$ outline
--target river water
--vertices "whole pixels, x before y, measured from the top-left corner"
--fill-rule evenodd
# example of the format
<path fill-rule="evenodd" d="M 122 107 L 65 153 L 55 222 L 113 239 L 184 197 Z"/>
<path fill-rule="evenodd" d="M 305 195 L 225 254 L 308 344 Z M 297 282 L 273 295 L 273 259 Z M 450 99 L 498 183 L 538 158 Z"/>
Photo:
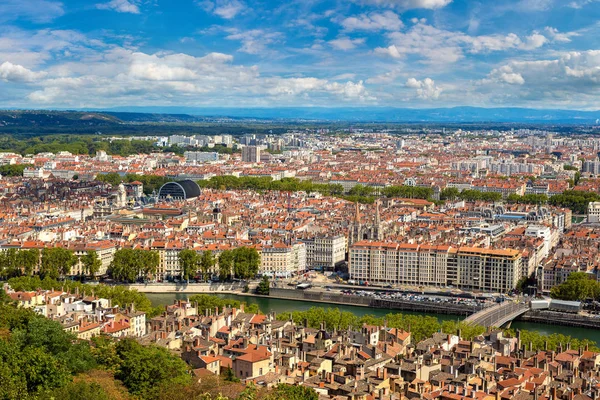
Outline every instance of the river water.
<path fill-rule="evenodd" d="M 320 307 L 327 307 L 327 304 L 293 300 L 284 300 L 240 295 L 226 294 L 216 294 L 216 296 L 223 298 L 230 298 L 244 302 L 248 304 L 257 304 L 260 310 L 265 313 L 274 311 L 279 314 L 305 310 L 315 306 Z M 546 324 L 517 321 L 513 321 L 511 328 L 536 331 L 544 335 L 549 335 L 554 333 L 558 333 L 571 336 L 575 338 L 592 340 L 600 344 L 600 330 L 559 326 Z M 466 316 L 452 315 L 430 314 L 424 314 L 406 311 L 401 311 L 344 305 L 331 305 L 331 307 L 338 308 L 343 311 L 348 311 L 353 313 L 359 317 L 365 315 L 383 316 L 387 314 L 396 312 L 406 314 L 434 316 L 440 320 L 464 319 Z M 153 306 L 172 304 L 176 300 L 185 300 L 194 294 L 170 293 L 146 293 L 147 297 L 151 300 Z"/>

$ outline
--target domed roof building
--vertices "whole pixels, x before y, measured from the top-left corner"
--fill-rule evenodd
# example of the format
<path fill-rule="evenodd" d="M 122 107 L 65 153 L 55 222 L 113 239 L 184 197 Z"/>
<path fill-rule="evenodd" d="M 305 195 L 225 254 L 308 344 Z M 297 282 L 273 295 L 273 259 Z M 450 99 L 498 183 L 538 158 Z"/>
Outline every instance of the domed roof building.
<path fill-rule="evenodd" d="M 199 196 L 201 192 L 199 185 L 195 181 L 191 180 L 181 180 L 183 181 L 169 182 L 162 186 L 159 191 L 159 199 L 187 200 L 193 199 Z"/>

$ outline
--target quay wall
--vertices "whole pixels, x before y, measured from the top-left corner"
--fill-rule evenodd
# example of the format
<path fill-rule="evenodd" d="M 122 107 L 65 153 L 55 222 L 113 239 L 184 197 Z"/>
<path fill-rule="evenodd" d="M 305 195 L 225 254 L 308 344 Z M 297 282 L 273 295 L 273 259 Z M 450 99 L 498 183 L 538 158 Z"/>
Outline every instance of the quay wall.
<path fill-rule="evenodd" d="M 134 289 L 144 293 L 179 293 L 234 294 L 287 300 L 308 301 L 325 305 L 346 305 L 370 308 L 408 311 L 417 312 L 467 316 L 480 310 L 481 308 L 466 305 L 428 302 L 424 301 L 417 302 L 399 299 L 389 300 L 347 295 L 336 293 L 309 289 L 304 291 L 292 289 L 271 288 L 269 297 L 253 294 L 256 284 L 250 284 L 250 293 L 242 293 L 243 283 L 226 284 L 216 283 L 176 283 L 168 284 L 162 283 L 160 284 L 137 284 L 125 285 L 130 289 Z M 541 310 L 531 310 L 516 319 L 520 321 L 574 327 L 600 329 L 600 318 L 596 318 L 578 315 Z"/>
<path fill-rule="evenodd" d="M 600 328 L 600 318 L 596 318 L 580 315 L 540 310 L 531 310 L 516 319 L 521 321 L 554 325 L 573 327 L 589 328 L 596 329 Z M 568 330 L 564 333 L 568 336 Z"/>
<path fill-rule="evenodd" d="M 164 283 L 154 284 L 151 283 L 147 284 L 135 284 L 123 285 L 129 289 L 134 289 L 143 293 L 205 293 L 209 294 L 228 293 L 236 293 L 240 294 L 245 284 L 241 283 L 188 283 Z M 252 290 L 255 289 L 256 285 L 251 283 L 248 287 Z"/>
<path fill-rule="evenodd" d="M 482 308 L 467 305 L 457 304 L 440 303 L 425 301 L 414 301 L 399 299 L 390 300 L 348 295 L 324 291 L 310 290 L 302 290 L 283 289 L 271 288 L 269 296 L 263 297 L 291 300 L 306 301 L 330 304 L 359 306 L 382 309 L 398 310 L 429 313 L 457 315 L 468 315 L 480 310 Z"/>

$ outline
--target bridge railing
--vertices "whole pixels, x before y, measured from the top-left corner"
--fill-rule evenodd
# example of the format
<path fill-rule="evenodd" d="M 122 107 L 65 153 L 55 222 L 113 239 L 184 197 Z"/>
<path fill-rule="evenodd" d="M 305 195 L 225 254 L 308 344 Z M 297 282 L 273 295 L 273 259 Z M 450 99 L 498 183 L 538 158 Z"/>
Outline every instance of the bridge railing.
<path fill-rule="evenodd" d="M 468 317 L 465 321 L 471 323 L 488 327 L 489 326 L 500 326 L 509 321 L 515 318 L 529 309 L 529 305 L 525 303 L 521 303 L 507 302 L 483 310 Z"/>

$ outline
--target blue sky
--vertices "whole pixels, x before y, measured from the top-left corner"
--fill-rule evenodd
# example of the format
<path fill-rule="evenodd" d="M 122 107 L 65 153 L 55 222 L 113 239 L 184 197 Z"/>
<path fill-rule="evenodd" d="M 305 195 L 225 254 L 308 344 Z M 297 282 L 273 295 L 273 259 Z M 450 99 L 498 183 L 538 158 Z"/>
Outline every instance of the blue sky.
<path fill-rule="evenodd" d="M 287 0 L 1 0 L 0 5 L 0 107 L 54 108 L 111 107 L 128 105 L 260 107 L 269 106 L 345 106 L 447 107 L 464 105 L 493 107 L 510 106 L 545 108 L 600 109 L 600 0 Z"/>

